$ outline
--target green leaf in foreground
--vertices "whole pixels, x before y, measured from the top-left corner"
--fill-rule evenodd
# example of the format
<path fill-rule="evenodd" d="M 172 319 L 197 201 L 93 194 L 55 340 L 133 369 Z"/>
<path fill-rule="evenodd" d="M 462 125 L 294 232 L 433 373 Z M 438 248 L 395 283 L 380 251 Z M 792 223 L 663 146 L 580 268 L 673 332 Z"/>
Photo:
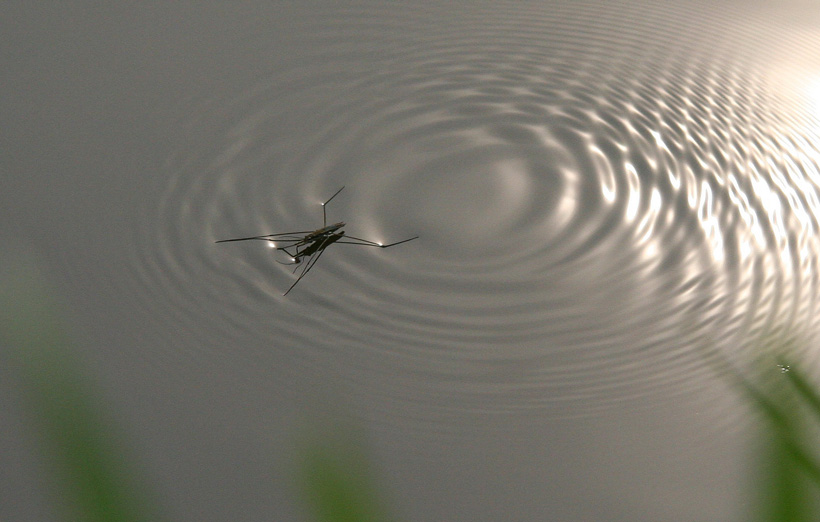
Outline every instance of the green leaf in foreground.
<path fill-rule="evenodd" d="M 810 443 L 817 433 L 806 414 L 809 410 L 820 420 L 820 395 L 796 367 L 796 355 L 799 341 L 785 329 L 776 329 L 762 337 L 754 347 L 755 364 L 745 372 L 740 371 L 717 349 L 706 349 L 707 360 L 724 380 L 733 386 L 758 415 L 759 438 L 753 461 L 755 489 L 750 506 L 753 510 L 751 519 L 763 522 L 808 522 L 817 520 L 817 501 L 820 483 L 820 463 L 815 456 L 816 443 Z"/>
<path fill-rule="evenodd" d="M 384 505 L 366 455 L 359 444 L 337 432 L 334 438 L 325 439 L 305 446 L 301 453 L 299 468 L 300 488 L 306 504 L 315 522 L 383 522 L 393 520 Z"/>
<path fill-rule="evenodd" d="M 97 522 L 134 522 L 157 520 L 156 516 L 150 515 L 145 493 L 139 491 L 124 456 L 126 452 L 113 434 L 112 423 L 108 422 L 87 378 L 83 374 L 73 356 L 73 347 L 62 326 L 55 303 L 32 257 L 21 252 L 0 251 L 0 340 L 8 349 L 7 355 L 18 370 L 27 401 L 25 406 L 39 435 L 47 465 L 52 467 L 60 485 L 66 520 Z"/>

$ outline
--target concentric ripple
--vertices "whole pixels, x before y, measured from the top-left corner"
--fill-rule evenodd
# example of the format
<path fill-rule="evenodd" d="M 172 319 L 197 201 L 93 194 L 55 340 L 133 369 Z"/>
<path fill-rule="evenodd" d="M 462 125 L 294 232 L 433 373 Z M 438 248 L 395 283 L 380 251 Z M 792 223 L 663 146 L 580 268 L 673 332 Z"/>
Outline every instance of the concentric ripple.
<path fill-rule="evenodd" d="M 438 423 L 459 412 L 540 409 L 556 414 L 581 414 L 632 398 L 694 393 L 712 378 L 703 357 L 705 344 L 733 359 L 744 357 L 758 332 L 776 326 L 815 335 L 818 286 L 818 126 L 797 98 L 772 90 L 768 72 L 778 52 L 759 57 L 771 35 L 724 28 L 736 11 L 704 19 L 660 6 L 583 5 L 572 2 L 559 6 L 493 4 L 465 12 L 443 6 L 436 10 L 400 10 L 388 19 L 377 10 L 327 12 L 300 27 L 308 52 L 282 60 L 242 95 L 200 102 L 180 124 L 191 145 L 167 160 L 168 186 L 164 200 L 148 207 L 134 257 L 148 314 L 165 319 L 170 328 L 286 352 L 294 374 L 334 362 L 331 371 L 372 401 L 377 415 L 398 415 Z M 316 229 L 321 226 L 321 202 L 343 185 L 347 188 L 327 207 L 330 221 L 346 220 L 348 234 L 388 243 L 419 234 L 417 241 L 385 250 L 335 244 L 289 296 L 281 296 L 295 279 L 263 242 L 213 244 L 230 237 Z"/>

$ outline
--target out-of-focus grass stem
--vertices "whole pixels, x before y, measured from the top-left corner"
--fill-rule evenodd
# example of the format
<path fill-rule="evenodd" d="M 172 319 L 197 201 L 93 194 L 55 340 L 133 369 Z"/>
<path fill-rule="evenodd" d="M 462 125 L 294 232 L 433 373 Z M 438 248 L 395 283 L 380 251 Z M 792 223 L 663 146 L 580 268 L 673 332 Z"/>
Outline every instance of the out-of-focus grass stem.
<path fill-rule="evenodd" d="M 60 498 L 55 507 L 65 520 L 97 522 L 138 522 L 158 519 L 148 500 L 148 496 L 133 475 L 126 456 L 128 452 L 114 435 L 113 423 L 106 417 L 100 398 L 76 358 L 75 350 L 65 331 L 58 304 L 49 290 L 33 256 L 21 251 L 6 248 L 0 251 L 0 341 L 4 345 L 11 367 L 18 371 L 32 425 L 40 436 L 36 442 L 42 449 L 44 467 L 52 469 L 60 489 Z"/>

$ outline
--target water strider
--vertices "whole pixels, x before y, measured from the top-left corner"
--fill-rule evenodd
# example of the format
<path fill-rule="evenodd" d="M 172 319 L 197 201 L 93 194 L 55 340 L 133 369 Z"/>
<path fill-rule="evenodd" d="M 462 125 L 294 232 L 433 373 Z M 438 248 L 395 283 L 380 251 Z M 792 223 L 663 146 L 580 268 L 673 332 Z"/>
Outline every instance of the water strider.
<path fill-rule="evenodd" d="M 327 247 L 334 243 L 386 248 L 408 242 L 418 238 L 418 235 L 413 237 L 385 245 L 380 243 L 348 235 L 341 229 L 347 224 L 343 222 L 327 225 L 326 205 L 343 190 L 343 186 L 327 200 L 322 203 L 323 217 L 323 227 L 312 231 L 300 231 L 221 240 L 216 243 L 252 240 L 262 240 L 271 242 L 277 250 L 283 251 L 291 257 L 291 262 L 281 264 L 296 265 L 301 265 L 302 269 L 300 274 L 296 280 L 283 295 L 287 295 L 306 274 L 311 270 Z M 284 244 L 286 246 L 278 246 L 277 243 Z M 302 264 L 303 260 L 307 261 Z"/>

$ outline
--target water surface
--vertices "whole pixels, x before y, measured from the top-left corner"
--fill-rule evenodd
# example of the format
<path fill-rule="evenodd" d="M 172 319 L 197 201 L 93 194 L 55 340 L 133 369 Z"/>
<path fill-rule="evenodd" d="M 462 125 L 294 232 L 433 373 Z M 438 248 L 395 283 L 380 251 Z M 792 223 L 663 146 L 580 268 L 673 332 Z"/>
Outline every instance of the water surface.
<path fill-rule="evenodd" d="M 308 5 L 138 9 L 111 8 L 105 13 L 22 12 L 5 90 L 14 96 L 4 106 L 12 189 L 4 194 L 12 238 L 28 241 L 48 260 L 102 379 L 179 519 L 222 520 L 241 511 L 253 520 L 297 520 L 298 505 L 287 487 L 288 439 L 307 417 L 359 418 L 405 519 L 497 520 L 514 505 L 526 521 L 557 509 L 555 520 L 688 520 L 723 519 L 736 511 L 737 491 L 715 487 L 736 480 L 748 417 L 705 361 L 705 349 L 748 365 L 759 333 L 776 326 L 814 338 L 818 303 L 818 103 L 817 14 L 801 5 L 772 12 L 761 6 L 703 3 L 481 2 L 468 5 L 364 2 L 354 6 Z M 215 244 L 216 239 L 319 228 L 322 222 L 321 202 L 345 185 L 327 209 L 330 222 L 346 221 L 348 234 L 387 243 L 419 234 L 418 240 L 386 250 L 334 244 L 288 297 L 281 296 L 296 278 L 263 242 Z M 816 361 L 816 350 L 800 353 L 808 365 Z"/>

